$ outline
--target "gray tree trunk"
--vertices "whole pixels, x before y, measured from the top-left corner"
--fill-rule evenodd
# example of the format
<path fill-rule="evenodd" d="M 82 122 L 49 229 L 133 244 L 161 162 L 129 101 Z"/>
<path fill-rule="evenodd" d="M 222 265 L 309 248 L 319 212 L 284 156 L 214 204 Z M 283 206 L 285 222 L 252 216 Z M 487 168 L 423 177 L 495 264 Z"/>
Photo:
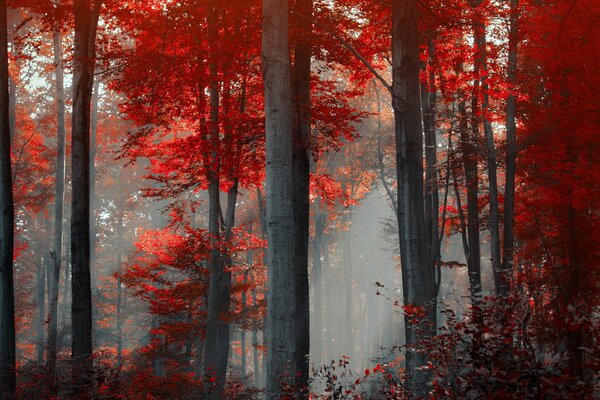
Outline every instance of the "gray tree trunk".
<path fill-rule="evenodd" d="M 46 308 L 45 304 L 46 286 L 46 263 L 47 255 L 43 255 L 39 258 L 40 260 L 37 275 L 36 291 L 33 299 L 37 309 L 35 324 L 36 337 L 35 356 L 37 363 L 41 365 L 44 361 L 45 337 L 45 328 Z"/>
<path fill-rule="evenodd" d="M 54 387 L 56 375 L 58 305 L 60 278 L 60 272 L 62 261 L 63 216 L 64 208 L 65 164 L 65 140 L 66 136 L 65 119 L 64 70 L 62 56 L 61 32 L 56 31 L 53 37 L 53 51 L 55 71 L 55 95 L 57 106 L 57 156 L 55 177 L 56 177 L 54 213 L 54 242 L 52 259 L 50 263 L 52 270 L 48 277 L 49 283 L 48 337 L 47 342 L 47 356 L 46 365 Z"/>
<path fill-rule="evenodd" d="M 516 96 L 512 93 L 507 97 L 506 110 L 506 178 L 504 198 L 504 241 L 503 245 L 504 249 L 501 276 L 501 284 L 499 295 L 505 296 L 508 294 L 509 284 L 508 277 L 513 267 L 514 255 L 514 209 L 515 187 L 516 161 L 516 136 L 517 132 L 516 123 Z M 518 35 L 518 0 L 510 0 L 510 18 L 508 60 L 508 80 L 509 84 L 514 85 L 516 81 Z"/>
<path fill-rule="evenodd" d="M 293 193 L 293 114 L 290 59 L 289 61 L 288 22 L 289 13 L 287 0 L 263 0 L 263 22 L 262 41 L 263 71 L 265 91 L 266 137 L 266 213 L 268 240 L 267 259 L 269 267 L 268 308 L 267 315 L 267 374 L 266 399 L 276 399 L 283 395 L 282 385 L 293 385 L 295 381 L 295 294 L 294 232 Z"/>
<path fill-rule="evenodd" d="M 344 292 L 343 311 L 344 325 L 343 343 L 345 344 L 344 355 L 348 357 L 352 360 L 354 359 L 354 340 L 352 303 L 353 293 L 352 274 L 353 270 L 352 239 L 352 225 L 353 211 L 351 206 L 346 209 L 342 220 L 348 225 L 348 230 L 343 233 L 342 254 L 344 274 Z"/>
<path fill-rule="evenodd" d="M 306 398 L 308 394 L 309 359 L 310 345 L 310 314 L 308 264 L 308 246 L 310 206 L 309 195 L 311 123 L 310 77 L 311 73 L 311 41 L 312 25 L 303 20 L 298 22 L 298 27 L 300 40 L 294 44 L 294 56 L 293 81 L 296 117 L 293 132 L 294 137 L 293 164 L 293 177 L 294 239 L 295 247 L 294 252 L 296 320 L 295 364 L 297 381 L 297 398 Z M 312 0 L 296 0 L 294 7 L 296 11 L 308 16 L 312 16 Z"/>
<path fill-rule="evenodd" d="M 483 22 L 475 21 L 473 29 L 477 55 L 475 58 L 475 74 L 480 73 L 480 82 L 482 94 L 482 114 L 484 130 L 486 141 L 489 193 L 490 221 L 490 253 L 495 286 L 497 294 L 501 291 L 500 276 L 501 263 L 500 242 L 500 216 L 498 200 L 497 166 L 496 153 L 493 130 L 488 115 L 490 111 L 489 106 L 489 97 L 487 80 L 486 76 L 487 72 L 486 27 Z"/>
<path fill-rule="evenodd" d="M 468 245 L 467 268 L 469 277 L 471 296 L 474 305 L 478 304 L 481 296 L 481 265 L 480 258 L 481 254 L 480 245 L 478 191 L 479 182 L 478 167 L 477 138 L 479 134 L 478 123 L 477 117 L 473 115 L 472 120 L 472 128 L 470 134 L 468 127 L 465 101 L 462 98 L 462 92 L 459 96 L 458 108 L 459 112 L 459 127 L 462 149 L 462 157 L 465 171 L 465 175 L 467 196 L 467 233 Z M 478 107 L 478 102 L 476 96 L 473 96 L 472 106 L 475 111 Z"/>
<path fill-rule="evenodd" d="M 90 273 L 90 150 L 89 142 L 90 136 L 90 110 L 94 73 L 96 32 L 101 4 L 99 0 L 92 6 L 88 0 L 74 0 L 75 31 L 73 68 L 72 154 L 72 194 L 71 249 L 72 277 L 72 332 L 73 394 L 78 398 L 90 398 L 92 389 L 92 307 Z"/>
<path fill-rule="evenodd" d="M 117 244 L 118 246 L 116 263 L 118 276 L 117 279 L 117 293 L 116 316 L 115 315 L 116 323 L 117 351 L 117 368 L 119 372 L 123 362 L 123 336 L 122 338 L 123 318 L 122 316 L 124 303 L 122 285 L 120 274 L 121 274 L 122 260 L 123 227 L 124 205 L 123 203 L 116 212 L 118 212 L 117 223 Z"/>
<path fill-rule="evenodd" d="M 326 218 L 326 214 L 321 211 L 319 198 L 315 203 L 316 216 L 315 219 L 315 232 L 312 246 L 313 256 L 313 279 L 314 301 L 314 328 L 315 334 L 312 354 L 313 354 L 312 363 L 317 366 L 321 364 L 322 360 L 322 342 L 323 338 L 322 317 L 322 309 L 323 305 L 322 292 L 322 264 L 321 260 L 322 252 L 322 241 Z"/>
<path fill-rule="evenodd" d="M 218 368 L 219 319 L 220 311 L 219 300 L 223 277 L 223 262 L 222 255 L 218 248 L 221 238 L 220 215 L 221 211 L 220 200 L 220 164 L 218 150 L 220 144 L 219 111 L 220 104 L 218 74 L 218 66 L 215 57 L 215 48 L 211 47 L 209 61 L 210 135 L 211 151 L 210 158 L 211 166 L 208 171 L 207 176 L 209 184 L 208 190 L 209 198 L 209 233 L 211 242 L 210 263 L 210 276 L 208 297 L 206 331 L 204 347 L 204 360 L 205 376 L 216 377 L 215 385 L 211 388 L 207 385 L 207 396 L 216 400 L 220 395 L 219 388 L 224 386 L 225 376 L 219 376 Z M 218 38 L 217 13 L 216 2 L 212 0 L 210 4 L 208 20 L 209 42 L 212 47 L 216 45 Z"/>
<path fill-rule="evenodd" d="M 9 115 L 9 86 L 7 28 L 7 11 L 6 0 L 0 0 L 0 214 L 0 351 L 0 397 L 10 399 L 14 397 L 16 384 L 15 363 L 15 325 L 14 302 L 13 263 L 14 239 L 14 209 L 12 185 L 11 154 L 11 137 Z"/>
<path fill-rule="evenodd" d="M 90 262 L 92 273 L 92 282 L 96 282 L 96 274 L 94 274 L 94 265 L 96 258 L 95 250 L 96 244 L 96 231 L 98 222 L 96 218 L 96 173 L 95 162 L 97 151 L 97 139 L 98 117 L 99 96 L 100 80 L 96 79 L 93 85 L 91 103 L 90 130 L 90 177 L 90 227 Z"/>
<path fill-rule="evenodd" d="M 429 336 L 435 325 L 435 310 L 432 306 L 435 301 L 435 281 L 433 265 L 428 254 L 424 209 L 423 188 L 423 143 L 419 86 L 419 67 L 420 63 L 416 0 L 392 0 L 392 82 L 397 157 L 398 201 L 398 220 L 402 273 L 404 304 L 426 308 L 427 323 L 415 324 L 409 316 L 405 316 L 406 342 L 409 348 L 406 355 L 407 389 L 410 395 L 416 397 L 424 397 L 427 392 L 428 373 L 420 368 L 427 364 L 427 358 L 424 354 L 410 349 L 423 337 Z M 422 328 L 422 336 L 416 332 Z"/>

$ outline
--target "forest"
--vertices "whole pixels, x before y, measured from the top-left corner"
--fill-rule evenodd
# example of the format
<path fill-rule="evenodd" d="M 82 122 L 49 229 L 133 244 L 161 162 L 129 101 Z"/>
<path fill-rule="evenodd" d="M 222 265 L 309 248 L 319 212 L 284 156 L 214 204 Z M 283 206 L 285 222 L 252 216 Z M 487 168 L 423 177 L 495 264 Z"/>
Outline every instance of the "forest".
<path fill-rule="evenodd" d="M 300 399 L 304 400 L 529 399 L 600 399 L 600 0 L 0 0 L 0 399 Z"/>

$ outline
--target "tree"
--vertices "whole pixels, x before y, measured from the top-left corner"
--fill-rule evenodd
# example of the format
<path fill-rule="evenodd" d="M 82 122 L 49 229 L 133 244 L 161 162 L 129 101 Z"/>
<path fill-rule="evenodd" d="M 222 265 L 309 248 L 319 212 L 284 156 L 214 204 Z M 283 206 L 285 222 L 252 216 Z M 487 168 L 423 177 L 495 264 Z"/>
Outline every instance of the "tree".
<path fill-rule="evenodd" d="M 55 376 L 57 349 L 57 326 L 60 273 L 62 261 L 64 195 L 65 167 L 65 143 L 66 137 L 65 118 L 64 70 L 62 56 L 61 32 L 57 29 L 53 36 L 53 47 L 55 74 L 55 93 L 57 108 L 56 112 L 57 118 L 57 152 L 55 198 L 54 211 L 54 242 L 51 266 L 51 272 L 48 276 L 49 282 L 49 291 L 48 338 L 47 346 L 48 350 L 46 362 L 50 375 Z"/>
<path fill-rule="evenodd" d="M 72 152 L 72 193 L 71 250 L 72 276 L 72 316 L 73 336 L 72 347 L 73 375 L 75 382 L 74 393 L 84 398 L 91 396 L 92 350 L 92 305 L 90 275 L 90 170 L 89 164 L 90 156 L 89 140 L 90 136 L 90 111 L 94 74 L 96 48 L 95 44 L 96 32 L 102 1 L 96 0 L 93 4 L 88 0 L 75 0 L 74 5 L 75 30 L 73 73 Z"/>
<path fill-rule="evenodd" d="M 267 343 L 268 353 L 266 399 L 275 399 L 283 395 L 285 385 L 293 385 L 295 378 L 294 357 L 295 347 L 295 304 L 294 247 L 293 180 L 293 118 L 291 76 L 288 35 L 288 2 L 284 0 L 263 0 L 263 73 L 265 85 L 266 147 L 266 216 L 268 240 L 267 259 L 269 267 L 269 279 L 267 329 Z"/>
<path fill-rule="evenodd" d="M 15 335 L 14 290 L 13 275 L 14 225 L 14 211 L 11 160 L 11 137 L 9 115 L 9 87 L 7 25 L 7 11 L 6 0 L 1 0 L 0 5 L 0 159 L 0 210 L 1 214 L 0 221 L 0 392 L 3 397 L 10 398 L 14 397 L 16 384 Z"/>
<path fill-rule="evenodd" d="M 311 129 L 311 64 L 312 46 L 311 41 L 312 23 L 298 18 L 295 35 L 294 48 L 293 81 L 295 113 L 293 132 L 293 198 L 294 220 L 294 252 L 296 319 L 295 363 L 297 380 L 296 385 L 301 397 L 305 397 L 308 393 L 310 338 L 310 316 L 308 266 L 308 245 L 310 205 L 309 201 L 310 173 Z M 312 0 L 295 0 L 294 7 L 296 11 L 310 17 L 313 9 Z"/>
<path fill-rule="evenodd" d="M 423 193 L 423 137 L 421 119 L 419 72 L 420 68 L 419 35 L 417 24 L 417 3 L 413 0 L 393 0 L 392 5 L 392 99 L 395 122 L 396 153 L 398 188 L 398 222 L 402 271 L 402 282 L 405 307 L 413 306 L 424 309 L 424 322 L 415 322 L 415 316 L 405 311 L 407 389 L 411 396 L 421 397 L 427 394 L 428 373 L 421 368 L 427 364 L 427 356 L 411 348 L 421 339 L 429 336 L 435 326 L 435 289 L 434 269 L 427 248 Z"/>

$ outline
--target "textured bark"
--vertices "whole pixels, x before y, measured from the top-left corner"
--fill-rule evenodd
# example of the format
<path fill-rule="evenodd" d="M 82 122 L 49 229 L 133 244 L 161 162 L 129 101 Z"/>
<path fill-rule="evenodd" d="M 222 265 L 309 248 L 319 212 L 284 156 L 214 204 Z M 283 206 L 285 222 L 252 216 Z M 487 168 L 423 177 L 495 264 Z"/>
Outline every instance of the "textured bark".
<path fill-rule="evenodd" d="M 467 224 L 462 205 L 462 200 L 458 184 L 458 174 L 456 170 L 456 166 L 452 164 L 451 170 L 454 194 L 455 194 L 456 206 L 458 213 L 460 225 L 460 230 L 464 256 L 468 263 L 469 257 L 469 250 L 467 234 Z M 449 137 L 448 142 L 448 147 L 449 157 L 454 160 L 454 149 L 452 139 L 453 138 Z"/>
<path fill-rule="evenodd" d="M 419 40 L 417 22 L 417 9 L 415 0 L 392 0 L 392 49 L 393 105 L 395 121 L 396 151 L 398 188 L 398 220 L 402 273 L 404 304 L 425 307 L 428 322 L 432 326 L 417 325 L 406 315 L 405 320 L 406 342 L 409 348 L 406 355 L 407 389 L 411 396 L 424 397 L 427 392 L 428 373 L 421 368 L 426 364 L 427 358 L 424 354 L 413 351 L 410 347 L 418 343 L 417 330 L 422 329 L 422 336 L 429 336 L 435 323 L 435 310 L 432 306 L 435 299 L 435 281 L 434 270 L 428 253 L 424 212 L 423 187 L 423 139 L 422 134 L 419 83 Z"/>
<path fill-rule="evenodd" d="M 516 122 L 516 95 L 512 93 L 507 97 L 506 110 L 506 178 L 504 198 L 504 232 L 503 255 L 501 275 L 501 284 L 499 295 L 506 296 L 509 288 L 508 276 L 513 268 L 514 254 L 514 210 L 515 188 L 516 160 L 516 137 L 517 133 Z M 510 0 L 510 18 L 508 60 L 508 81 L 510 85 L 514 85 L 516 81 L 517 60 L 518 6 L 518 0 Z"/>
<path fill-rule="evenodd" d="M 294 126 L 293 174 L 294 240 L 295 297 L 296 311 L 296 321 L 295 364 L 298 390 L 297 398 L 305 398 L 308 394 L 309 356 L 310 348 L 310 315 L 308 265 L 308 246 L 310 205 L 309 200 L 311 120 L 310 78 L 311 70 L 311 44 L 312 24 L 302 20 L 297 25 L 299 42 L 294 43 L 294 56 L 293 81 L 296 118 Z M 312 18 L 312 0 L 295 0 L 294 10 Z"/>
<path fill-rule="evenodd" d="M 474 66 L 474 72 L 479 75 L 482 94 L 482 109 L 484 133 L 486 141 L 490 215 L 490 253 L 495 286 L 497 294 L 501 291 L 500 273 L 501 265 L 500 240 L 500 216 L 498 200 L 497 166 L 496 153 L 493 130 L 491 123 L 488 117 L 490 111 L 488 87 L 486 76 L 487 72 L 486 27 L 484 23 L 480 21 L 474 21 L 474 37 L 476 48 L 476 54 Z"/>
<path fill-rule="evenodd" d="M 343 233 L 342 251 L 344 274 L 344 299 L 343 303 L 344 329 L 343 339 L 345 346 L 344 351 L 344 355 L 354 360 L 354 342 L 352 302 L 353 290 L 352 279 L 353 265 L 352 261 L 353 257 L 352 252 L 352 236 L 351 231 L 353 212 L 352 207 L 348 207 L 343 217 L 343 221 L 347 226 L 348 230 Z"/>
<path fill-rule="evenodd" d="M 96 173 L 95 162 L 97 150 L 97 137 L 98 117 L 99 95 L 100 81 L 96 79 L 93 85 L 91 103 L 90 130 L 90 186 L 90 192 L 89 194 L 90 200 L 90 263 L 92 272 L 93 282 L 95 282 L 97 277 L 94 273 L 94 265 L 96 257 L 95 251 L 96 247 L 96 236 L 97 226 L 99 222 L 96 216 Z"/>
<path fill-rule="evenodd" d="M 259 362 L 259 353 L 258 348 L 259 344 L 258 337 L 258 330 L 256 324 L 253 324 L 252 333 L 252 349 L 253 361 L 254 387 L 259 388 L 261 380 Z M 253 274 L 251 279 L 252 285 L 252 291 L 251 295 L 252 303 L 252 307 L 256 308 L 258 304 L 257 295 L 257 289 L 254 275 Z M 254 262 L 254 252 L 250 251 L 248 254 L 248 262 L 249 266 L 252 266 Z M 253 226 L 254 225 L 250 224 L 249 229 L 249 233 L 252 234 Z M 259 217 L 260 220 L 260 214 Z"/>
<path fill-rule="evenodd" d="M 323 305 L 322 292 L 322 246 L 323 236 L 326 218 L 326 214 L 321 211 L 319 198 L 315 202 L 316 215 L 315 220 L 315 232 L 312 246 L 313 274 L 314 306 L 314 322 L 313 320 L 315 334 L 314 339 L 314 344 L 312 348 L 313 359 L 311 360 L 313 364 L 320 365 L 322 358 L 322 316 L 322 309 Z"/>
<path fill-rule="evenodd" d="M 90 398 L 92 389 L 92 307 L 90 273 L 90 151 L 89 143 L 90 135 L 90 109 L 94 74 L 96 29 L 101 5 L 101 1 L 97 0 L 93 6 L 87 0 L 74 0 L 75 28 L 73 71 L 72 153 L 72 211 L 71 234 L 72 292 L 72 332 L 73 394 L 78 398 Z"/>
<path fill-rule="evenodd" d="M 230 332 L 229 315 L 231 299 L 231 278 L 232 260 L 230 254 L 223 254 L 223 269 L 219 290 L 219 303 L 218 308 L 219 318 L 218 322 L 217 351 L 217 371 L 218 381 L 217 391 L 221 399 L 225 383 L 230 345 Z M 235 221 L 235 213 L 238 189 L 238 181 L 235 179 L 232 186 L 228 191 L 227 200 L 227 205 L 225 219 L 225 232 L 224 237 L 225 243 L 231 243 L 233 236 L 233 229 Z"/>
<path fill-rule="evenodd" d="M 283 395 L 282 385 L 293 385 L 295 381 L 295 289 L 293 187 L 293 117 L 290 62 L 289 57 L 288 29 L 289 25 L 288 19 L 289 13 L 287 0 L 263 0 L 263 46 L 262 50 L 265 93 L 266 137 L 266 214 L 268 241 L 267 258 L 269 266 L 269 275 L 267 323 L 267 376 L 266 399 L 276 399 Z"/>
<path fill-rule="evenodd" d="M 477 138 L 479 134 L 478 121 L 474 115 L 472 118 L 472 127 L 471 132 L 469 132 L 466 113 L 466 106 L 464 100 L 459 100 L 458 106 L 459 114 L 459 127 L 462 149 L 462 158 L 465 171 L 467 198 L 467 231 L 468 247 L 467 264 L 470 286 L 471 296 L 473 304 L 478 304 L 481 294 L 481 278 L 480 247 L 478 192 L 479 181 L 478 170 Z M 473 109 L 478 109 L 478 102 L 475 95 L 473 98 Z M 458 99 L 462 98 L 460 93 Z"/>
<path fill-rule="evenodd" d="M 63 225 L 65 174 L 65 142 L 66 138 L 65 119 L 64 68 L 62 58 L 61 32 L 55 32 L 53 39 L 53 52 L 55 72 L 55 96 L 57 107 L 56 111 L 57 119 L 57 156 L 55 177 L 56 179 L 54 213 L 54 242 L 52 258 L 50 265 L 52 270 L 48 277 L 49 283 L 48 337 L 47 342 L 47 354 L 46 365 L 54 387 L 57 351 L 58 300 L 59 296 L 60 272 L 62 261 Z"/>
<path fill-rule="evenodd" d="M 209 185 L 208 189 L 209 199 L 209 232 L 211 244 L 210 261 L 210 277 L 208 295 L 206 330 L 204 349 L 204 362 L 205 376 L 216 377 L 214 388 L 207 384 L 206 396 L 215 399 L 219 397 L 219 389 L 224 386 L 224 376 L 219 375 L 218 366 L 219 321 L 220 311 L 219 300 L 223 278 L 223 259 L 218 247 L 221 237 L 220 215 L 221 211 L 220 200 L 220 161 L 218 157 L 219 140 L 219 110 L 220 104 L 218 80 L 218 67 L 215 57 L 215 49 L 211 47 L 209 61 L 209 87 L 210 121 L 209 127 L 211 148 L 210 161 L 207 176 Z M 208 18 L 209 42 L 213 47 L 217 42 L 218 38 L 217 15 L 216 2 L 211 0 Z"/>
<path fill-rule="evenodd" d="M 434 259 L 439 246 L 438 242 L 439 230 L 438 222 L 439 218 L 439 195 L 438 188 L 437 155 L 436 120 L 435 110 L 437 97 L 435 89 L 424 84 L 421 84 L 421 105 L 423 116 L 426 167 L 425 172 L 425 214 L 429 251 L 432 259 Z M 428 54 L 428 62 L 431 63 L 435 56 L 432 39 L 428 36 L 427 40 Z M 432 86 L 435 82 L 435 76 L 433 72 L 428 73 L 428 84 Z"/>
<path fill-rule="evenodd" d="M 14 302 L 13 263 L 14 239 L 14 207 L 12 185 L 11 156 L 11 139 L 9 115 L 9 82 L 7 40 L 7 8 L 5 0 L 0 0 L 0 365 L 0 397 L 9 399 L 14 397 L 16 384 L 15 365 L 15 325 Z"/>
<path fill-rule="evenodd" d="M 34 303 L 37 309 L 36 316 L 35 325 L 36 339 L 35 356 L 37 363 L 41 365 L 44 362 L 45 332 L 46 304 L 45 306 L 46 284 L 46 262 L 47 256 L 41 256 L 36 278 L 36 290 L 34 294 Z"/>
<path fill-rule="evenodd" d="M 241 371 L 241 377 L 242 381 L 245 381 L 247 374 L 247 353 L 246 334 L 246 330 L 243 326 L 240 328 L 241 356 L 241 363 L 240 367 Z M 243 289 L 241 296 L 241 315 L 246 315 L 247 309 L 247 291 Z M 249 280 L 249 270 L 244 273 L 243 283 L 244 287 L 248 284 Z M 248 255 L 248 264 L 252 266 L 250 257 L 252 256 Z"/>
<path fill-rule="evenodd" d="M 121 278 L 120 276 L 122 265 L 122 250 L 121 245 L 123 242 L 123 227 L 124 205 L 122 203 L 118 210 L 117 225 L 117 244 L 118 246 L 116 263 L 118 276 L 117 279 L 117 298 L 116 313 L 115 320 L 116 318 L 117 356 L 117 368 L 119 372 L 123 363 L 123 337 L 122 339 L 123 318 L 122 318 L 124 302 Z"/>

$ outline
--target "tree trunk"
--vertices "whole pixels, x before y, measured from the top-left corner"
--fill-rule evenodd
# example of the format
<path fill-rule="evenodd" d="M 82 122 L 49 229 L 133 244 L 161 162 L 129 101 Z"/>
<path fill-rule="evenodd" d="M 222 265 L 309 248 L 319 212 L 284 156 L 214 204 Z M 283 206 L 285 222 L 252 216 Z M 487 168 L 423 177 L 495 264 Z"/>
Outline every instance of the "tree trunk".
<path fill-rule="evenodd" d="M 62 247 L 64 200 L 65 172 L 65 140 L 66 136 L 65 119 L 64 66 L 63 68 L 61 34 L 57 30 L 53 37 L 53 46 L 55 73 L 55 94 L 57 106 L 57 149 L 55 199 L 54 210 L 54 243 L 51 264 L 52 270 L 48 277 L 49 283 L 48 341 L 46 366 L 55 387 L 56 372 L 58 305 L 60 278 L 60 272 L 62 261 Z"/>
<path fill-rule="evenodd" d="M 246 330 L 244 326 L 240 326 L 241 333 L 240 331 L 241 361 L 241 380 L 245 382 L 247 374 L 247 357 L 246 334 Z M 246 316 L 247 308 L 247 292 L 245 289 L 241 292 L 241 314 Z M 248 283 L 249 279 L 249 270 L 244 272 L 243 284 L 245 288 Z M 252 256 L 248 256 L 249 258 Z"/>
<path fill-rule="evenodd" d="M 334 309 L 333 291 L 332 288 L 333 284 L 332 272 L 330 266 L 330 259 L 329 236 L 324 233 L 322 239 L 321 252 L 323 256 L 322 271 L 329 271 L 329 275 L 327 280 L 324 284 L 326 289 L 326 309 L 327 311 L 325 321 L 325 337 L 327 360 L 325 361 L 333 360 L 334 349 L 333 346 L 333 321 L 336 317 Z"/>
<path fill-rule="evenodd" d="M 36 361 L 40 366 L 44 361 L 45 318 L 46 316 L 45 302 L 46 288 L 46 267 L 45 262 L 48 257 L 43 255 L 39 258 L 40 260 L 37 275 L 36 291 L 33 299 L 37 309 L 35 324 L 36 339 L 35 340 L 35 357 Z"/>
<path fill-rule="evenodd" d="M 345 211 L 343 219 L 346 224 L 348 230 L 343 233 L 343 248 L 342 252 L 344 275 L 344 291 L 345 297 L 343 305 L 344 309 L 343 314 L 345 328 L 344 326 L 343 344 L 345 344 L 344 355 L 348 357 L 352 360 L 354 359 L 354 337 L 352 316 L 352 300 L 353 296 L 352 285 L 352 272 L 353 267 L 352 258 L 352 236 L 351 231 L 353 212 L 352 208 L 348 207 Z"/>
<path fill-rule="evenodd" d="M 96 228 L 98 222 L 96 218 L 96 173 L 95 162 L 97 150 L 97 138 L 98 116 L 99 94 L 100 81 L 96 79 L 93 85 L 91 104 L 90 129 L 91 130 L 90 141 L 90 195 L 89 193 L 90 201 L 90 262 L 92 273 L 92 282 L 96 282 L 96 274 L 94 274 L 94 265 L 96 257 L 95 251 L 96 243 Z"/>
<path fill-rule="evenodd" d="M 117 279 L 117 294 L 116 317 L 115 315 L 116 323 L 117 351 L 117 370 L 120 371 L 123 363 L 123 346 L 122 329 L 123 325 L 122 314 L 123 304 L 124 306 L 121 276 L 122 259 L 123 227 L 123 218 L 124 214 L 123 203 L 118 211 L 117 224 L 117 244 L 118 246 L 116 263 L 118 276 Z"/>
<path fill-rule="evenodd" d="M 295 246 L 294 251 L 296 322 L 295 358 L 297 397 L 305 399 L 308 395 L 309 355 L 310 349 L 310 315 L 308 265 L 308 246 L 310 206 L 309 197 L 311 123 L 310 75 L 311 71 L 311 41 L 312 27 L 310 23 L 303 20 L 298 22 L 298 42 L 294 44 L 294 60 L 293 79 L 296 119 L 293 131 L 293 182 L 294 242 Z M 312 0 L 296 0 L 294 6 L 296 11 L 308 16 L 312 16 Z"/>
<path fill-rule="evenodd" d="M 322 294 L 322 264 L 321 260 L 322 252 L 322 240 L 326 217 L 326 214 L 320 211 L 320 202 L 318 198 L 315 204 L 316 213 L 315 222 L 315 231 L 312 248 L 313 254 L 313 278 L 314 300 L 314 330 L 315 332 L 313 350 L 312 352 L 313 356 L 312 363 L 318 367 L 322 361 L 322 309 L 323 305 Z"/>
<path fill-rule="evenodd" d="M 428 84 L 432 87 L 427 87 L 426 83 L 421 85 L 421 105 L 423 112 L 423 117 L 425 144 L 426 169 L 425 174 L 425 214 L 430 256 L 435 260 L 438 247 L 439 227 L 439 197 L 438 188 L 437 155 L 436 118 L 435 110 L 436 106 L 437 94 L 434 88 L 435 80 L 435 76 L 433 72 L 428 73 Z M 433 40 L 428 32 L 427 42 L 428 54 L 428 62 L 432 64 L 435 54 L 433 47 Z"/>
<path fill-rule="evenodd" d="M 422 329 L 423 338 L 430 336 L 435 325 L 435 310 L 432 306 L 435 299 L 435 281 L 433 265 L 428 254 L 426 243 L 427 236 L 425 223 L 423 191 L 423 139 L 422 135 L 419 84 L 419 39 L 417 23 L 417 9 L 415 0 L 392 0 L 392 25 L 393 103 L 397 154 L 398 206 L 398 220 L 404 302 L 405 306 L 412 305 L 425 308 L 428 324 L 415 324 L 411 316 L 405 313 L 405 324 L 406 342 L 408 347 L 406 355 L 407 389 L 411 396 L 424 397 L 427 392 L 428 373 L 420 368 L 427 364 L 427 356 L 412 349 L 419 341 L 418 330 Z"/>
<path fill-rule="evenodd" d="M 504 296 L 508 294 L 509 286 L 509 282 L 508 278 L 513 267 L 514 253 L 514 210 L 515 188 L 516 160 L 516 96 L 512 91 L 516 82 L 518 33 L 518 0 L 510 0 L 510 21 L 508 59 L 508 82 L 511 86 L 511 94 L 507 97 L 506 110 L 506 176 L 504 204 L 504 250 L 501 274 L 501 285 L 499 295 Z"/>
<path fill-rule="evenodd" d="M 218 152 L 220 143 L 219 113 L 220 101 L 219 94 L 218 67 L 215 56 L 218 34 L 216 1 L 212 0 L 210 4 L 208 23 L 210 51 L 209 66 L 210 135 L 211 150 L 210 159 L 210 165 L 207 175 L 209 185 L 208 189 L 209 197 L 209 232 L 211 244 L 210 261 L 210 276 L 208 297 L 206 331 L 204 347 L 204 360 L 205 376 L 217 378 L 213 389 L 207 384 L 207 395 L 214 399 L 219 397 L 219 388 L 223 386 L 225 377 L 218 374 L 218 355 L 220 306 L 219 305 L 220 293 L 223 280 L 223 259 L 218 247 L 221 240 L 221 229 L 219 220 L 221 211 L 220 200 L 220 161 Z"/>
<path fill-rule="evenodd" d="M 293 192 L 293 116 L 288 34 L 289 19 L 288 0 L 263 0 L 263 70 L 265 93 L 266 135 L 266 213 L 268 240 L 267 258 L 269 265 L 269 278 L 267 324 L 267 346 L 268 350 L 266 399 L 277 399 L 283 395 L 282 385 L 293 385 L 295 381 L 295 304 L 294 233 Z"/>
<path fill-rule="evenodd" d="M 72 354 L 74 387 L 73 392 L 76 397 L 87 398 L 91 397 L 92 383 L 92 307 L 90 273 L 90 152 L 89 144 L 90 128 L 90 110 L 94 73 L 96 29 L 101 5 L 101 1 L 97 0 L 92 9 L 90 1 L 82 0 L 74 0 L 75 30 L 73 69 L 72 157 L 72 194 L 71 251 L 72 275 Z"/>
<path fill-rule="evenodd" d="M 466 106 L 459 93 L 459 102 L 458 106 L 459 114 L 459 128 L 461 140 L 463 165 L 464 164 L 467 195 L 467 232 L 468 246 L 467 267 L 469 278 L 472 304 L 477 305 L 481 297 L 481 278 L 480 247 L 479 217 L 478 194 L 478 187 L 479 183 L 478 170 L 477 137 L 479 133 L 477 117 L 473 116 L 471 134 L 469 134 L 466 112 Z M 478 108 L 476 96 L 473 96 L 473 110 Z"/>
<path fill-rule="evenodd" d="M 501 264 L 500 241 L 500 217 L 498 199 L 497 166 L 496 153 L 493 130 L 489 116 L 489 97 L 487 79 L 486 27 L 484 22 L 479 21 L 475 21 L 473 25 L 476 50 L 475 65 L 474 70 L 480 81 L 482 96 L 482 116 L 486 141 L 489 195 L 490 219 L 490 243 L 491 249 L 490 253 L 495 286 L 497 294 L 501 292 L 500 273 Z M 473 109 L 474 114 L 477 109 Z"/>
<path fill-rule="evenodd" d="M 14 302 L 13 262 L 14 238 L 14 209 L 12 185 L 11 154 L 11 137 L 9 117 L 9 82 L 7 42 L 7 11 L 6 0 L 0 0 L 0 179 L 0 209 L 1 213 L 0 224 L 0 393 L 0 397 L 9 399 L 14 397 L 16 384 L 15 363 L 15 325 Z"/>

